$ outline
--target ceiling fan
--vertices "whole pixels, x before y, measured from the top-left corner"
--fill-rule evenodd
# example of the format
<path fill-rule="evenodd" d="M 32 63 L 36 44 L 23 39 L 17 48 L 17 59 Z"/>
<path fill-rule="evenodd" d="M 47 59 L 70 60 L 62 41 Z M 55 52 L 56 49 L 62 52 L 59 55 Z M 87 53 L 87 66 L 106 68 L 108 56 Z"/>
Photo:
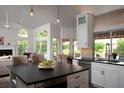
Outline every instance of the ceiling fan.
<path fill-rule="evenodd" d="M 3 28 L 7 29 L 7 30 L 12 28 L 9 24 L 8 11 L 6 13 L 6 18 L 5 25 L 1 26 Z"/>

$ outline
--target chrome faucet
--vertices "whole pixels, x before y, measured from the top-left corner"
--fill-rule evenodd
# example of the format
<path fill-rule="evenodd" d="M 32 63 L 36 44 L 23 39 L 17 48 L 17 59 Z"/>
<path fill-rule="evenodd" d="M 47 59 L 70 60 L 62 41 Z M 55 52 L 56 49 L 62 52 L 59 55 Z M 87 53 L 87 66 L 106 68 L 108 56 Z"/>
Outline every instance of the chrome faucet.
<path fill-rule="evenodd" d="M 110 61 L 112 57 L 112 55 L 110 49 L 110 44 L 108 43 L 106 43 L 106 49 L 105 58 Z"/>

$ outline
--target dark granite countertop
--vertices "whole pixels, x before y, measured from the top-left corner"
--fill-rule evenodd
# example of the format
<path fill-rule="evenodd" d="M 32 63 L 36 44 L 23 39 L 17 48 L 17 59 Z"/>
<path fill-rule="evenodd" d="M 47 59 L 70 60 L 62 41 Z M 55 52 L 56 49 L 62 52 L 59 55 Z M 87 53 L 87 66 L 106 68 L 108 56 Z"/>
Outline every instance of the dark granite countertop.
<path fill-rule="evenodd" d="M 75 66 L 70 64 L 64 63 L 56 63 L 55 68 L 51 70 L 44 70 L 37 68 L 37 64 L 28 64 L 18 65 L 14 65 L 8 66 L 11 71 L 19 78 L 27 85 L 33 84 L 46 81 L 48 80 L 55 79 L 61 77 L 62 77 L 75 73 L 87 70 L 89 69 L 86 67 L 79 66 Z"/>
<path fill-rule="evenodd" d="M 106 64 L 115 65 L 124 66 L 124 62 L 118 62 L 114 61 L 116 62 L 112 61 L 114 62 L 110 61 L 94 61 L 94 62 Z"/>
<path fill-rule="evenodd" d="M 93 60 L 93 58 L 80 57 L 77 57 L 73 58 L 73 59 L 81 61 L 87 61 L 92 62 Z"/>

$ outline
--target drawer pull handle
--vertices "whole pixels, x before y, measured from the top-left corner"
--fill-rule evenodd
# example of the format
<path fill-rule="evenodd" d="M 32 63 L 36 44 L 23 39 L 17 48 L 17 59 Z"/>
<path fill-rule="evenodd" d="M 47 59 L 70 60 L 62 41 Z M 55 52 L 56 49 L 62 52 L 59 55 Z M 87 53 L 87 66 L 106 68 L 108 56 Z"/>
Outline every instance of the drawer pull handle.
<path fill-rule="evenodd" d="M 78 86 L 74 87 L 76 88 L 80 88 L 79 84 Z"/>
<path fill-rule="evenodd" d="M 75 79 L 79 79 L 80 77 L 81 76 L 76 76 Z"/>

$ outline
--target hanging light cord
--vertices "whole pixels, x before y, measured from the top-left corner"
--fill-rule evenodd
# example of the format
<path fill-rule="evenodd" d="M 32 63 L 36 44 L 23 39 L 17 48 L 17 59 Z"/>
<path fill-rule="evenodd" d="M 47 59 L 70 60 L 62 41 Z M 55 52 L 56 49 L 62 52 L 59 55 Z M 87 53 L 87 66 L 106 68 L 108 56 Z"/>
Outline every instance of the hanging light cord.
<path fill-rule="evenodd" d="M 60 21 L 59 16 L 59 6 L 57 4 L 57 23 L 61 22 Z"/>
<path fill-rule="evenodd" d="M 57 17 L 59 20 L 59 6 L 57 6 Z"/>

